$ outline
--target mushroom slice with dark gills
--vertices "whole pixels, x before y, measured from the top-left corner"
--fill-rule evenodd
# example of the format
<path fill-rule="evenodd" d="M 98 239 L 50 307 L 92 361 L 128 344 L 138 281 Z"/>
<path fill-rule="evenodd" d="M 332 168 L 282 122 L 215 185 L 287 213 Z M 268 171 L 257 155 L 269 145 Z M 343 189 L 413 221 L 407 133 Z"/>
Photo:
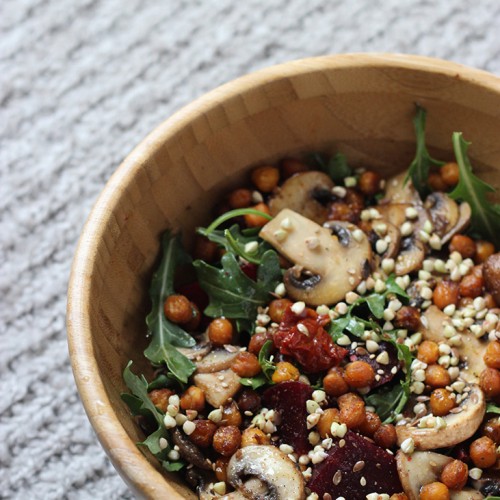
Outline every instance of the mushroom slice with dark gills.
<path fill-rule="evenodd" d="M 410 179 L 406 183 L 405 181 L 408 173 L 404 172 L 387 180 L 386 185 L 385 195 L 381 202 L 382 204 L 387 203 L 408 203 L 414 205 L 421 204 L 420 196 L 413 186 L 413 185 Z"/>
<path fill-rule="evenodd" d="M 470 390 L 467 396 L 454 411 L 443 417 L 444 422 L 444 426 L 426 427 L 419 427 L 420 418 L 413 422 L 396 426 L 397 439 L 399 445 L 408 438 L 412 438 L 416 449 L 419 450 L 427 450 L 454 446 L 470 438 L 477 430 L 481 424 L 486 410 L 485 398 L 481 389 L 476 385 L 470 385 Z"/>
<path fill-rule="evenodd" d="M 459 217 L 457 222 L 455 226 L 445 234 L 441 237 L 441 243 L 444 244 L 448 242 L 454 235 L 458 233 L 462 233 L 469 226 L 471 217 L 471 208 L 469 204 L 465 202 L 462 202 L 459 207 Z"/>
<path fill-rule="evenodd" d="M 328 210 L 328 203 L 332 201 L 333 197 L 331 190 L 334 186 L 333 182 L 327 174 L 317 171 L 310 171 L 297 174 L 286 180 L 269 202 L 270 211 L 273 216 L 277 214 L 283 209 L 288 208 L 319 224 L 327 220 Z"/>
<path fill-rule="evenodd" d="M 330 221 L 327 227 L 322 227 L 309 219 L 289 209 L 283 209 L 273 220 L 266 224 L 259 235 L 295 265 L 285 272 L 284 281 L 289 296 L 313 306 L 334 304 L 343 299 L 346 293 L 355 289 L 370 271 L 371 248 L 366 234 L 354 225 L 339 221 Z"/>
<path fill-rule="evenodd" d="M 398 254 L 395 264 L 395 274 L 399 276 L 405 275 L 417 270 L 421 269 L 425 256 L 425 248 L 423 243 L 414 236 L 410 236 L 401 240 L 399 256 Z"/>
<path fill-rule="evenodd" d="M 239 492 L 243 493 L 245 497 L 254 500 L 305 500 L 305 493 L 304 480 L 302 474 L 295 464 L 283 453 L 271 445 L 251 445 L 240 449 L 231 457 L 227 469 L 227 477 L 230 484 Z"/>
<path fill-rule="evenodd" d="M 460 215 L 459 207 L 455 201 L 448 197 L 445 193 L 439 192 L 434 192 L 427 197 L 424 205 L 428 212 L 432 223 L 434 232 L 438 234 L 441 237 L 448 233 L 457 225 Z"/>
<path fill-rule="evenodd" d="M 397 466 L 399 477 L 405 493 L 410 500 L 419 500 L 421 487 L 436 481 L 440 481 L 441 474 L 445 466 L 454 460 L 451 457 L 437 453 L 428 451 L 422 452 L 415 452 L 409 457 L 399 450 L 396 455 Z M 450 500 L 480 500 L 484 497 L 480 492 L 467 487 L 459 491 L 450 491 Z"/>

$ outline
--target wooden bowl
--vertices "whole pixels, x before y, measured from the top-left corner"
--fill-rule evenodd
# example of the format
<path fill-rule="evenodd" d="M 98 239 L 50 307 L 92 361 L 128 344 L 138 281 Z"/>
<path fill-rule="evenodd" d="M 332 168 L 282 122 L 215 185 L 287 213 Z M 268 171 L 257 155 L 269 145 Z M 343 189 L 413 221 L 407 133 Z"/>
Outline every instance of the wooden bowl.
<path fill-rule="evenodd" d="M 470 155 L 478 174 L 498 188 L 500 184 L 500 79 L 487 73 L 444 61 L 412 56 L 377 54 L 354 54 L 307 59 L 276 66 L 236 80 L 216 89 L 187 106 L 160 125 L 133 150 L 109 181 L 97 202 L 84 228 L 74 260 L 70 281 L 67 318 L 70 353 L 75 379 L 88 416 L 102 445 L 120 474 L 136 494 L 148 498 L 196 498 L 176 475 L 162 472 L 153 457 L 144 453 L 134 444 L 144 438 L 119 395 L 125 388 L 121 374 L 129 359 L 133 360 L 136 371 L 151 373 L 142 353 L 146 345 L 145 315 L 148 309 L 148 284 L 158 259 L 160 235 L 167 228 L 181 229 L 186 237 L 198 225 L 206 223 L 210 208 L 227 190 L 244 182 L 252 166 L 298 153 L 314 151 L 343 151 L 353 165 L 368 165 L 384 174 L 406 169 L 414 154 L 414 137 L 412 121 L 415 101 L 427 108 L 427 143 L 441 159 L 451 158 L 451 133 L 459 129 L 471 143 Z"/>

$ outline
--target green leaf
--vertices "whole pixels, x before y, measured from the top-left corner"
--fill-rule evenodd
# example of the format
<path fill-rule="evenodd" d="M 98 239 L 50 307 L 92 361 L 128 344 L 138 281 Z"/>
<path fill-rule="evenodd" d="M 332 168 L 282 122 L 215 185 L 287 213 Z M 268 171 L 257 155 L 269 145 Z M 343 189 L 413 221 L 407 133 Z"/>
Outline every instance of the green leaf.
<path fill-rule="evenodd" d="M 221 225 L 225 222 L 231 219 L 249 214 L 261 216 L 269 220 L 272 220 L 272 216 L 268 214 L 258 210 L 251 208 L 240 208 L 242 209 L 237 209 L 226 212 L 213 221 L 204 231 L 203 235 L 207 236 L 215 230 Z"/>
<path fill-rule="evenodd" d="M 272 382 L 272 376 L 276 369 L 276 368 L 272 361 L 270 361 L 271 352 L 273 348 L 274 344 L 272 340 L 267 340 L 263 345 L 259 352 L 258 361 L 261 366 L 263 374 L 264 374 L 268 381 Z"/>
<path fill-rule="evenodd" d="M 406 402 L 404 389 L 401 384 L 396 384 L 391 386 L 386 385 L 377 391 L 372 393 L 365 397 L 365 400 L 368 405 L 373 406 L 383 423 L 389 423 L 393 421 L 396 413 L 398 413 L 397 408 L 401 407 L 401 402 L 403 402 L 403 407 Z"/>
<path fill-rule="evenodd" d="M 269 383 L 267 377 L 262 373 L 254 377 L 250 377 L 252 378 L 247 377 L 239 379 L 242 385 L 250 387 L 255 390 Z"/>
<path fill-rule="evenodd" d="M 152 454 L 157 455 L 164 451 L 160 448 L 159 441 L 162 437 L 168 440 L 169 434 L 167 430 L 163 427 L 159 427 L 156 431 L 151 434 L 143 441 L 136 444 L 142 445 L 147 447 Z"/>
<path fill-rule="evenodd" d="M 416 107 L 416 114 L 413 121 L 416 139 L 416 155 L 409 168 L 408 173 L 405 179 L 405 185 L 411 177 L 413 185 L 423 200 L 430 191 L 427 183 L 431 166 L 440 166 L 445 163 L 434 159 L 429 154 L 425 142 L 425 132 L 426 110 L 417 104 Z"/>
<path fill-rule="evenodd" d="M 180 461 L 174 462 L 166 461 L 162 461 L 161 463 L 163 468 L 167 470 L 167 471 L 174 472 L 181 470 L 185 465 L 184 463 Z"/>
<path fill-rule="evenodd" d="M 387 279 L 385 283 L 386 285 L 386 290 L 384 293 L 385 297 L 389 294 L 393 294 L 401 297 L 405 299 L 409 299 L 409 297 L 407 293 L 395 282 L 396 278 L 395 274 L 391 274 Z"/>
<path fill-rule="evenodd" d="M 486 413 L 491 413 L 500 414 L 500 407 L 492 403 L 487 404 Z"/>
<path fill-rule="evenodd" d="M 148 413 L 152 415 L 160 427 L 163 426 L 163 420 L 164 416 L 162 412 L 158 410 L 148 396 L 148 384 L 143 375 L 139 376 L 135 375 L 131 370 L 132 361 L 129 361 L 123 372 L 123 377 L 127 386 L 133 395 L 125 394 L 120 395 L 127 404 L 132 403 L 131 409 L 134 414 L 143 414 Z"/>
<path fill-rule="evenodd" d="M 366 298 L 366 302 L 370 310 L 375 317 L 379 319 L 383 317 L 385 306 L 385 296 L 380 294 L 372 294 Z"/>
<path fill-rule="evenodd" d="M 474 232 L 494 243 L 497 247 L 500 246 L 500 204 L 493 204 L 488 201 L 488 193 L 496 192 L 493 187 L 477 177 L 473 174 L 472 167 L 467 153 L 470 143 L 464 140 L 461 132 L 454 132 L 452 136 L 453 147 L 457 163 L 459 167 L 459 182 L 453 191 L 449 194 L 450 198 L 467 202 L 471 208 L 471 227 Z"/>
<path fill-rule="evenodd" d="M 160 374 L 153 380 L 148 384 L 148 392 L 157 389 L 168 388 L 174 386 L 176 381 L 175 377 L 168 376 L 172 374 L 164 375 L 166 374 Z"/>
<path fill-rule="evenodd" d="M 352 169 L 348 166 L 346 156 L 339 152 L 332 156 L 326 165 L 325 172 L 331 177 L 334 182 L 341 182 L 347 177 L 352 176 Z"/>
<path fill-rule="evenodd" d="M 162 239 L 163 256 L 159 267 L 153 276 L 150 288 L 150 293 L 152 308 L 146 319 L 147 325 L 152 338 L 150 344 L 144 353 L 149 360 L 156 364 L 165 363 L 170 371 L 179 381 L 186 383 L 188 378 L 195 371 L 195 365 L 175 348 L 178 347 L 190 347 L 195 345 L 195 340 L 182 328 L 168 320 L 165 315 L 163 305 L 167 297 L 175 292 L 173 285 L 175 272 L 180 266 L 190 263 L 191 259 L 182 247 L 179 236 L 174 236 L 167 230 Z"/>
<path fill-rule="evenodd" d="M 263 254 L 257 275 L 257 281 L 250 279 L 241 269 L 234 255 L 230 253 L 226 253 L 221 260 L 222 269 L 210 265 L 200 260 L 194 262 L 195 267 L 200 285 L 209 296 L 209 304 L 204 313 L 210 317 L 217 317 L 224 316 L 228 318 L 253 321 L 256 316 L 258 307 L 263 306 L 269 301 L 270 295 L 281 280 L 281 271 L 277 254 L 272 250 L 268 250 Z"/>

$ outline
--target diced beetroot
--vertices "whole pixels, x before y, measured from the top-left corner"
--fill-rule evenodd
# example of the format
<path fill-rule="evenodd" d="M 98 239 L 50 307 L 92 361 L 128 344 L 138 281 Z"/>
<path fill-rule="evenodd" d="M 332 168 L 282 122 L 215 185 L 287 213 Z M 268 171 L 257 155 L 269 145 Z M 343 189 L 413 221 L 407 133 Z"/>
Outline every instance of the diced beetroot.
<path fill-rule="evenodd" d="M 375 358 L 370 358 L 370 354 L 363 346 L 350 351 L 349 356 L 350 361 L 357 361 L 355 360 L 363 361 L 371 365 L 376 375 L 380 375 L 375 380 L 371 387 L 374 388 L 385 384 L 393 379 L 400 369 L 401 364 L 397 357 L 397 352 L 394 346 L 386 342 L 380 342 L 380 351 L 376 352 L 377 357 L 381 351 L 387 351 L 389 358 L 389 364 L 384 364 L 378 363 Z M 395 366 L 398 371 L 392 371 Z"/>
<path fill-rule="evenodd" d="M 308 438 L 309 430 L 308 432 L 306 421 L 307 416 L 306 401 L 312 397 L 313 389 L 308 385 L 303 383 L 290 381 L 278 384 L 266 390 L 263 395 L 262 400 L 264 406 L 270 409 L 274 409 L 281 416 L 281 421 L 277 426 L 277 430 L 281 443 L 291 445 L 298 454 L 306 454 L 311 448 Z"/>
<path fill-rule="evenodd" d="M 240 268 L 245 275 L 254 281 L 256 281 L 257 277 L 258 266 L 255 264 L 248 262 L 243 262 L 240 266 Z"/>
<path fill-rule="evenodd" d="M 358 434 L 350 431 L 344 437 L 345 444 L 341 448 L 339 444 L 341 440 L 336 439 L 325 460 L 314 467 L 311 479 L 308 484 L 309 488 L 321 498 L 327 492 L 334 499 L 341 496 L 350 500 L 364 500 L 369 493 L 384 493 L 389 495 L 403 491 L 398 475 L 394 456 L 372 442 Z"/>

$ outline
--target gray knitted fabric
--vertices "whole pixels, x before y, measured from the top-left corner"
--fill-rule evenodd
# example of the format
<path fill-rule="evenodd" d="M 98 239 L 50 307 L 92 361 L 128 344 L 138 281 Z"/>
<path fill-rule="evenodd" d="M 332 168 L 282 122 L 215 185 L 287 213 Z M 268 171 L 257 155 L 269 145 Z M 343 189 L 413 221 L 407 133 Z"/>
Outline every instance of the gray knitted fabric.
<path fill-rule="evenodd" d="M 72 257 L 81 228 L 98 194 L 120 161 L 153 127 L 194 98 L 228 80 L 266 66 L 306 56 L 363 51 L 403 52 L 441 57 L 500 74 L 500 3 L 496 0 L 383 0 L 248 0 L 236 3 L 230 0 L 0 0 L 0 387 L 0 498 L 13 499 L 98 499 L 131 498 L 131 494 L 110 464 L 92 432 L 76 392 L 68 358 L 65 327 L 66 286 Z"/>

